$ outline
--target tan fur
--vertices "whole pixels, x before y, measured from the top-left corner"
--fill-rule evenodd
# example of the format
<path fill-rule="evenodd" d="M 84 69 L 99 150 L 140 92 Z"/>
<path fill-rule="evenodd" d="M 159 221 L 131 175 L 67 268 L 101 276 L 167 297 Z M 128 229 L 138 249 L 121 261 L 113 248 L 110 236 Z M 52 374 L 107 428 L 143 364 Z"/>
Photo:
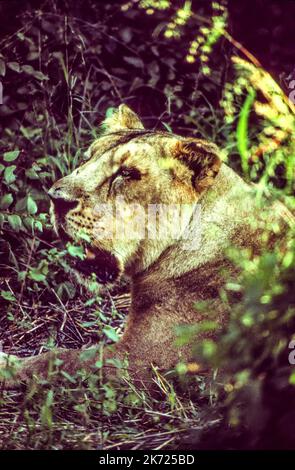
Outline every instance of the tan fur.
<path fill-rule="evenodd" d="M 129 369 L 135 378 L 146 378 L 146 373 L 152 364 L 163 369 L 173 368 L 179 361 L 188 361 L 192 359 L 190 346 L 176 347 L 175 342 L 175 328 L 180 325 L 191 325 L 209 318 L 215 320 L 221 327 L 225 325 L 229 314 L 228 309 L 220 299 L 219 292 L 226 279 L 225 271 L 235 275 L 236 270 L 227 258 L 226 250 L 231 243 L 241 248 L 247 247 L 256 255 L 276 236 L 270 227 L 270 235 L 263 242 L 261 235 L 273 221 L 280 221 L 283 231 L 283 217 L 270 206 L 266 222 L 260 215 L 260 207 L 251 188 L 232 170 L 220 161 L 219 152 L 214 144 L 194 138 L 185 138 L 162 132 L 145 132 L 139 119 L 126 105 L 121 105 L 116 113 L 106 121 L 106 134 L 93 143 L 88 152 L 90 159 L 71 174 L 55 183 L 51 193 L 69 201 L 77 201 L 78 205 L 67 213 L 62 227 L 72 240 L 78 241 L 79 229 L 89 236 L 93 248 L 103 249 L 115 256 L 120 272 L 131 277 L 132 291 L 132 303 L 123 337 L 113 348 L 106 348 L 104 352 L 105 364 L 104 370 L 107 376 L 113 375 L 113 369 L 108 362 L 109 358 L 129 359 Z M 186 204 L 187 230 L 190 242 L 199 241 L 187 250 L 187 239 L 183 235 L 183 227 L 175 230 L 175 220 L 166 220 L 165 236 L 158 240 L 145 239 L 109 238 L 97 239 L 94 232 L 97 224 L 102 223 L 102 230 L 108 229 L 99 212 L 93 209 L 99 204 L 109 204 L 114 207 L 117 196 L 121 196 L 129 203 L 140 203 L 146 213 L 150 204 Z M 49 358 L 57 355 L 64 360 L 62 367 L 72 374 L 79 366 L 79 351 L 60 350 L 22 361 L 15 381 L 25 380 L 34 373 L 44 374 Z M 121 167 L 134 168 L 140 171 L 140 179 L 129 179 L 119 175 L 109 187 L 113 177 Z M 201 300 L 210 302 L 209 314 L 196 310 L 194 303 Z M 198 203 L 200 207 L 201 219 L 192 218 Z M 89 366 L 95 362 L 96 358 L 83 364 Z M 128 232 L 128 215 L 124 221 Z M 55 217 L 55 226 L 59 229 L 59 222 Z"/>

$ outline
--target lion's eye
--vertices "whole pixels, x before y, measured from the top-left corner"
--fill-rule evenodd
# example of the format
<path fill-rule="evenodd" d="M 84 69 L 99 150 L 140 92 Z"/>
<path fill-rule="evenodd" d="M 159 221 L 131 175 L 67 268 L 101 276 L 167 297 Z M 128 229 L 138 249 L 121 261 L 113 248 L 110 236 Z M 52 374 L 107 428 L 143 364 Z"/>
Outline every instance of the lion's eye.
<path fill-rule="evenodd" d="M 125 178 L 137 180 L 139 180 L 141 179 L 141 175 L 140 171 L 136 168 L 132 167 L 128 168 L 129 167 L 121 167 L 118 172 L 117 174 L 118 176 L 122 176 Z"/>
<path fill-rule="evenodd" d="M 109 186 L 109 195 L 112 189 L 118 190 L 121 185 L 123 185 L 125 180 L 131 181 L 132 180 L 139 180 L 141 179 L 141 175 L 140 171 L 136 168 L 132 167 L 121 167 L 111 178 Z"/>

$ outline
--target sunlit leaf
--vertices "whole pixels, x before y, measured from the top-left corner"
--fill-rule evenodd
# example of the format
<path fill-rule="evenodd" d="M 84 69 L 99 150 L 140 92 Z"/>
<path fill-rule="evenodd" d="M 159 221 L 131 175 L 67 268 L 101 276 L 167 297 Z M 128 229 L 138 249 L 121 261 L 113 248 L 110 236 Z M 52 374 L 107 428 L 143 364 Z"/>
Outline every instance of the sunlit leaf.
<path fill-rule="evenodd" d="M 16 175 L 14 173 L 16 166 L 14 165 L 12 165 L 8 167 L 7 166 L 4 172 L 4 178 L 7 184 L 9 184 L 13 183 L 16 179 Z"/>
<path fill-rule="evenodd" d="M 0 209 L 6 210 L 4 209 L 6 209 L 11 205 L 13 201 L 13 197 L 12 194 L 8 193 L 1 197 L 0 202 Z"/>
<path fill-rule="evenodd" d="M 22 223 L 21 219 L 19 215 L 14 214 L 12 215 L 8 215 L 7 219 L 9 223 L 9 224 L 13 230 L 18 232 L 21 228 L 22 227 Z"/>
<path fill-rule="evenodd" d="M 256 91 L 251 87 L 239 115 L 239 118 L 237 128 L 237 144 L 239 152 L 241 157 L 241 161 L 244 174 L 248 174 L 249 164 L 248 137 L 248 124 L 250 112 L 256 95 Z"/>
<path fill-rule="evenodd" d="M 13 151 L 5 152 L 3 157 L 6 162 L 11 162 L 17 159 L 20 153 L 20 151 L 19 150 L 15 150 Z"/>
<path fill-rule="evenodd" d="M 116 342 L 119 340 L 119 337 L 115 330 L 115 329 L 108 325 L 104 328 L 103 327 L 103 331 L 106 336 L 113 341 Z"/>
<path fill-rule="evenodd" d="M 27 209 L 29 214 L 33 215 L 37 213 L 38 208 L 36 203 L 30 195 L 29 195 L 27 199 Z"/>

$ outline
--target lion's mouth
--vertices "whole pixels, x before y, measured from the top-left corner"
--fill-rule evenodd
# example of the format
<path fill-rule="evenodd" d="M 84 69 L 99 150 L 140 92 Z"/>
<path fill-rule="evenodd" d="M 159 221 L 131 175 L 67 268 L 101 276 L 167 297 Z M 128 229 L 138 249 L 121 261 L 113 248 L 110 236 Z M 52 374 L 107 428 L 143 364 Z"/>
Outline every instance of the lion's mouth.
<path fill-rule="evenodd" d="M 83 243 L 84 253 L 84 259 L 77 258 L 68 254 L 67 261 L 72 268 L 84 277 L 88 278 L 94 275 L 97 281 L 102 284 L 112 283 L 119 278 L 121 271 L 118 259 L 111 253 L 103 249 L 90 246 L 86 243 Z M 53 217 L 55 229 L 64 244 L 75 242 L 71 236 L 65 230 L 61 224 L 56 224 L 56 218 Z"/>
<path fill-rule="evenodd" d="M 120 273 L 120 269 L 118 261 L 116 257 L 109 252 L 105 250 L 101 249 L 94 249 L 86 247 L 85 250 L 85 258 L 83 260 L 71 257 L 71 261 L 70 262 L 74 269 L 75 269 L 84 276 L 89 277 L 94 274 L 97 281 L 102 284 L 111 283 L 115 281 L 119 277 Z"/>

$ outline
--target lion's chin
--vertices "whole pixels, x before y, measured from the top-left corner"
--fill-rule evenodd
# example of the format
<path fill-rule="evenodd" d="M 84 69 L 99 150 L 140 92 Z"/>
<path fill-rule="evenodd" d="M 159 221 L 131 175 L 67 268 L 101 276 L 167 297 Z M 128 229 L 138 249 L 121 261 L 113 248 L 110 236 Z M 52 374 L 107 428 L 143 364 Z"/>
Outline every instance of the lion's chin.
<path fill-rule="evenodd" d="M 121 271 L 119 263 L 117 259 L 114 255 L 107 251 L 102 249 L 97 249 L 93 250 L 89 248 L 85 249 L 86 256 L 84 260 L 79 259 L 75 259 L 71 258 L 71 266 L 81 275 L 86 278 L 90 278 L 94 275 L 97 282 L 104 284 L 113 283 L 120 277 Z"/>
<path fill-rule="evenodd" d="M 115 255 L 108 251 L 101 248 L 93 247 L 87 244 L 83 243 L 85 258 L 82 260 L 78 258 L 70 256 L 67 257 L 67 261 L 72 270 L 78 274 L 77 278 L 83 280 L 83 284 L 87 285 L 92 277 L 95 276 L 96 281 L 101 284 L 111 284 L 118 280 L 122 273 L 122 269 L 119 261 Z M 65 231 L 62 225 L 58 225 L 56 228 L 58 234 L 63 243 L 72 242 L 76 242 L 67 231 Z"/>

